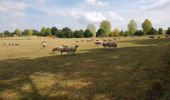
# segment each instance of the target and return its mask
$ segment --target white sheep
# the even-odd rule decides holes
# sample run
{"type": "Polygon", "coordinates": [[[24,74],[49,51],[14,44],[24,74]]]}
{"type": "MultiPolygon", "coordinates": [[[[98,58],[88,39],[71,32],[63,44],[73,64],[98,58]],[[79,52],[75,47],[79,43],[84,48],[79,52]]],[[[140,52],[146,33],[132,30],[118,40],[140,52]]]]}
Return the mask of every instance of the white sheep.
{"type": "Polygon", "coordinates": [[[79,46],[77,45],[74,46],[76,47],[69,47],[69,53],[71,54],[75,54],[76,51],[79,46]]]}

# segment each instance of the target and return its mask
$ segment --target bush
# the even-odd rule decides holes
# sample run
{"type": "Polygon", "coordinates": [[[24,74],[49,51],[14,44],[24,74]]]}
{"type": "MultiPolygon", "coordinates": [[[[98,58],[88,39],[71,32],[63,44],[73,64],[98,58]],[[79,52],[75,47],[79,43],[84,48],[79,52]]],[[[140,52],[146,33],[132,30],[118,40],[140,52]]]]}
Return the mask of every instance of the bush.
{"type": "Polygon", "coordinates": [[[167,35],[170,35],[170,27],[169,27],[166,32],[167,35]]]}
{"type": "Polygon", "coordinates": [[[78,38],[82,38],[83,36],[83,32],[84,34],[83,30],[77,30],[73,33],[73,37],[78,38]]]}
{"type": "Polygon", "coordinates": [[[145,34],[142,30],[138,30],[133,34],[136,36],[141,36],[145,34]]]}
{"type": "Polygon", "coordinates": [[[93,37],[93,33],[88,29],[86,29],[84,33],[84,37],[88,37],[86,38],[90,37],[93,37]]]}

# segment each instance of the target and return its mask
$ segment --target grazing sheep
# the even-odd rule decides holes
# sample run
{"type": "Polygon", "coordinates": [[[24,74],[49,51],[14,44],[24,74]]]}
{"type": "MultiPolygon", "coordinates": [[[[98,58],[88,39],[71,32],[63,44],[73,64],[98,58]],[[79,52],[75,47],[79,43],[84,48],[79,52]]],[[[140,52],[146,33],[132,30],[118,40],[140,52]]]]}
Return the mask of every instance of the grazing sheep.
{"type": "Polygon", "coordinates": [[[104,48],[108,47],[111,48],[112,47],[117,48],[117,43],[113,42],[103,42],[103,44],[102,44],[104,48]]]}
{"type": "Polygon", "coordinates": [[[105,42],[108,40],[103,40],[105,42]]]}
{"type": "Polygon", "coordinates": [[[69,46],[69,44],[64,44],[62,45],[64,48],[68,48],[69,46]]]}
{"type": "Polygon", "coordinates": [[[102,44],[102,42],[101,41],[97,41],[94,43],[98,46],[102,44]]]}
{"type": "Polygon", "coordinates": [[[62,56],[63,52],[67,52],[69,56],[70,51],[69,47],[65,46],[66,47],[60,46],[52,49],[52,53],[57,52],[55,51],[59,51],[61,54],[62,56]]]}
{"type": "Polygon", "coordinates": [[[113,42],[108,42],[108,47],[111,48],[112,47],[117,48],[117,43],[113,42]]]}
{"type": "Polygon", "coordinates": [[[160,37],[161,36],[156,37],[159,39],[160,37]]]}
{"type": "Polygon", "coordinates": [[[103,42],[102,44],[105,49],[108,45],[108,42],[103,42]]]}
{"type": "Polygon", "coordinates": [[[76,47],[69,47],[69,53],[71,54],[75,54],[76,51],[79,46],[77,45],[74,46],[76,47]]]}
{"type": "Polygon", "coordinates": [[[84,40],[81,40],[81,42],[84,42],[84,40]]]}
{"type": "Polygon", "coordinates": [[[154,39],[154,35],[150,35],[149,38],[154,39]]]}
{"type": "Polygon", "coordinates": [[[167,38],[170,36],[168,35],[164,36],[167,38]]]}
{"type": "Polygon", "coordinates": [[[48,46],[47,45],[46,41],[42,41],[44,42],[41,42],[41,46],[44,48],[48,46]]]}
{"type": "Polygon", "coordinates": [[[76,43],[79,43],[78,39],[77,41],[76,39],[76,43]]]}

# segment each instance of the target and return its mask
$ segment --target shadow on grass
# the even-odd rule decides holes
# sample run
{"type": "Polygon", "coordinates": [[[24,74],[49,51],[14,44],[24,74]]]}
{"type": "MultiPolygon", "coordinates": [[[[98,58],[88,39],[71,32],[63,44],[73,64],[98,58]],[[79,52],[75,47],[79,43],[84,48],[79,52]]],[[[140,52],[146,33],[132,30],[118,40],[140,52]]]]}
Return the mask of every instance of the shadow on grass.
{"type": "MultiPolygon", "coordinates": [[[[138,94],[141,80],[142,81],[148,78],[148,73],[147,73],[141,69],[152,66],[153,61],[159,56],[156,52],[161,52],[159,40],[155,43],[158,46],[150,46],[134,47],[111,49],[105,49],[101,48],[96,49],[84,50],[77,54],[72,56],[62,55],[63,56],[56,55],[45,57],[33,59],[12,59],[0,61],[0,99],[12,98],[21,99],[41,99],[39,100],[48,99],[60,99],[64,100],[69,99],[122,99],[137,99],[139,98],[138,94]]],[[[147,44],[150,40],[148,41],[141,41],[137,42],[133,41],[134,43],[147,44]]]]}

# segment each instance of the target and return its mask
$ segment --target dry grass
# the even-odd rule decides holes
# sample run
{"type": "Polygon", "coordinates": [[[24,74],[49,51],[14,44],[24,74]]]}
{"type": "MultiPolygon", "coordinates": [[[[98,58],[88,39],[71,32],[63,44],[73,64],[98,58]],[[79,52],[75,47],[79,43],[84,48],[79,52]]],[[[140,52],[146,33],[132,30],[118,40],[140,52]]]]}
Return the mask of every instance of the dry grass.
{"type": "MultiPolygon", "coordinates": [[[[79,42],[80,47],[75,55],[70,56],[57,54],[51,54],[51,50],[55,47],[64,44],[76,45],[76,40],[88,40],[86,39],[58,39],[54,38],[22,37],[14,37],[12,38],[0,38],[0,43],[0,99],[8,100],[29,99],[34,100],[41,99],[54,99],[65,100],[69,99],[86,100],[92,99],[97,100],[108,100],[113,99],[124,100],[128,100],[147,99],[141,94],[148,91],[148,85],[142,85],[145,83],[153,83],[152,80],[162,80],[168,78],[163,75],[160,77],[154,77],[150,74],[154,68],[152,68],[153,65],[159,68],[159,64],[155,65],[156,59],[160,58],[160,55],[164,52],[167,45],[170,45],[170,39],[148,39],[148,37],[136,37],[132,39],[131,37],[122,37],[119,39],[117,39],[118,47],[117,49],[105,49],[99,46],[99,47],[94,44],[94,42],[79,42]],[[20,43],[20,46],[12,46],[4,45],[4,43],[20,43]],[[47,41],[47,48],[42,48],[40,43],[43,41],[47,41]]],[[[163,95],[158,95],[157,98],[163,98],[163,95]]],[[[167,93],[164,94],[168,95],[167,93]]]]}

